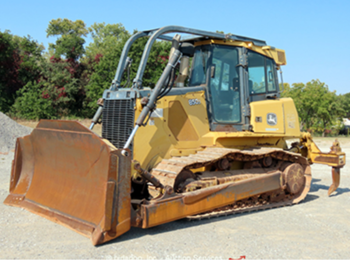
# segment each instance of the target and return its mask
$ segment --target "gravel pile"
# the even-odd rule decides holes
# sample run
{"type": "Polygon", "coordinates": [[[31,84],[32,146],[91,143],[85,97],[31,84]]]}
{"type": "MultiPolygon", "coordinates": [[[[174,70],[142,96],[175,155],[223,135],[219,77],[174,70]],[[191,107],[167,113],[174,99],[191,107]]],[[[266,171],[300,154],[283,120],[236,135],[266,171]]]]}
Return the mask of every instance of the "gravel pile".
{"type": "Polygon", "coordinates": [[[5,153],[15,148],[16,140],[19,136],[20,137],[30,134],[32,130],[33,129],[19,124],[1,112],[0,113],[0,152],[5,153]]]}

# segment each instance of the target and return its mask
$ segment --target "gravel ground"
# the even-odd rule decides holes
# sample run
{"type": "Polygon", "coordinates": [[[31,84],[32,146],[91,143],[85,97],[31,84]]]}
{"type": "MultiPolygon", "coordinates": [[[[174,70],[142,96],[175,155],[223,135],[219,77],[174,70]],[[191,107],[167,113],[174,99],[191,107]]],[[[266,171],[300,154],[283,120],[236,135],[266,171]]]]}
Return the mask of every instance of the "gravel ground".
{"type": "Polygon", "coordinates": [[[14,148],[15,146],[16,141],[17,137],[21,137],[30,134],[32,130],[33,129],[19,124],[18,124],[14,121],[1,112],[0,113],[0,153],[5,153],[14,148]]]}
{"type": "MultiPolygon", "coordinates": [[[[133,228],[125,234],[109,243],[96,247],[92,246],[90,240],[68,229],[22,209],[0,204],[0,259],[7,259],[220,259],[239,258],[244,255],[246,259],[350,259],[350,209],[349,205],[350,187],[349,175],[350,163],[350,139],[341,139],[341,146],[348,156],[347,164],[341,171],[341,184],[336,193],[330,197],[326,196],[331,180],[331,168],[320,165],[312,165],[313,178],[311,190],[303,202],[294,206],[198,221],[180,220],[149,229],[133,228]]],[[[13,157],[13,151],[6,155],[0,155],[0,200],[2,203],[8,194],[11,165],[13,157]]],[[[330,142],[328,139],[317,142],[323,151],[329,151],[330,142]]]]}

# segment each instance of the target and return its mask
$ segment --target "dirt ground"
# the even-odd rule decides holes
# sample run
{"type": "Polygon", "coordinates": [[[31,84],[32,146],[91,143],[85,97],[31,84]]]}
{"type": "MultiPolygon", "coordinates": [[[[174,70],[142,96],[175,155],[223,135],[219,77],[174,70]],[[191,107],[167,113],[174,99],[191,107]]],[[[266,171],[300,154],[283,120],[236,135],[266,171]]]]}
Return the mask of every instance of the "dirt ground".
{"type": "MultiPolygon", "coordinates": [[[[125,234],[109,243],[96,247],[92,246],[90,240],[64,227],[21,209],[0,204],[0,259],[7,259],[227,259],[232,258],[237,259],[243,256],[247,259],[350,259],[350,183],[349,179],[350,167],[350,138],[339,138],[342,148],[347,154],[347,164],[341,171],[341,183],[336,193],[328,198],[327,193],[328,188],[331,183],[331,167],[319,165],[312,165],[312,171],[313,177],[311,189],[305,200],[296,205],[287,207],[198,221],[179,220],[149,229],[133,228],[125,234]]],[[[0,200],[2,203],[8,194],[11,164],[13,157],[13,151],[6,155],[0,155],[0,200]]],[[[315,138],[316,142],[323,151],[328,152],[334,138],[315,138]]]]}

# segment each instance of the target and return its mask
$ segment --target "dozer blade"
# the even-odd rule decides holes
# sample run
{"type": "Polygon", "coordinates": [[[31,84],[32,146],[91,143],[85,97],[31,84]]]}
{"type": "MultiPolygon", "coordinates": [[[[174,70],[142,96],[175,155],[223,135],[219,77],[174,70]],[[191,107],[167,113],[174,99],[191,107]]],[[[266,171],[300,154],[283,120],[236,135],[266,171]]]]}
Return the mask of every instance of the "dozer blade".
{"type": "Polygon", "coordinates": [[[122,156],[119,150],[106,140],[102,139],[85,127],[77,122],[71,121],[58,121],[42,120],[30,135],[17,139],[14,162],[13,160],[10,185],[10,195],[5,199],[4,204],[21,207],[68,227],[86,236],[90,237],[94,245],[100,244],[117,237],[130,229],[130,182],[131,158],[122,156]]]}

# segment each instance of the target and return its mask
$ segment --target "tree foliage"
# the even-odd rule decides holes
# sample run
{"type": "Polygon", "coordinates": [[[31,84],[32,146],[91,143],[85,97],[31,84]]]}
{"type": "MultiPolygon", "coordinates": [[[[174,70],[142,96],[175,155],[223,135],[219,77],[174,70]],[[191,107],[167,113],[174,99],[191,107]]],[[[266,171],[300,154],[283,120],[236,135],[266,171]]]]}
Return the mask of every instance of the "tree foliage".
{"type": "Polygon", "coordinates": [[[48,27],[46,31],[47,35],[47,37],[51,36],[70,35],[85,36],[88,34],[88,30],[86,27],[85,23],[81,20],[72,21],[68,19],[64,19],[58,18],[59,19],[54,19],[50,21],[48,27]]]}
{"type": "Polygon", "coordinates": [[[48,27],[46,31],[47,37],[54,36],[60,37],[57,39],[55,44],[50,44],[48,49],[54,50],[55,58],[60,58],[63,56],[68,59],[77,60],[82,57],[85,51],[84,46],[86,40],[82,37],[88,35],[88,30],[84,22],[80,20],[73,21],[66,19],[61,20],[60,18],[51,20],[48,27]]]}
{"type": "Polygon", "coordinates": [[[9,31],[0,32],[0,110],[4,112],[9,111],[11,106],[14,102],[16,97],[16,92],[24,86],[28,81],[32,81],[38,79],[40,75],[40,71],[39,64],[42,60],[42,52],[44,48],[31,38],[30,36],[26,37],[20,37],[11,35],[9,31]]]}
{"type": "Polygon", "coordinates": [[[88,82],[89,70],[90,67],[86,64],[80,62],[79,59],[85,51],[84,46],[85,40],[81,37],[86,35],[88,31],[82,21],[78,20],[74,22],[67,19],[57,19],[50,22],[47,31],[47,36],[57,36],[56,44],[51,44],[50,49],[54,54],[48,61],[44,59],[40,64],[40,79],[35,80],[31,79],[27,79],[27,83],[18,93],[18,97],[14,105],[12,110],[17,116],[28,119],[35,118],[57,118],[74,115],[75,116],[84,116],[85,87],[88,82]]]}
{"type": "Polygon", "coordinates": [[[117,45],[124,45],[124,44],[130,36],[129,32],[126,30],[122,24],[112,24],[98,23],[94,23],[89,29],[90,34],[93,41],[87,46],[86,51],[86,58],[94,60],[98,56],[102,56],[106,55],[111,52],[113,52],[113,47],[117,45]]]}
{"type": "MultiPolygon", "coordinates": [[[[109,88],[114,77],[124,45],[131,35],[119,24],[113,25],[95,24],[89,29],[92,31],[93,43],[87,47],[87,56],[95,62],[94,71],[91,76],[90,82],[87,86],[87,101],[90,108],[96,109],[97,107],[96,100],[101,97],[104,90],[109,88]]],[[[170,42],[155,42],[151,50],[146,68],[143,77],[143,85],[153,88],[160,76],[166,64],[171,46],[170,42]]],[[[147,37],[137,39],[128,52],[128,56],[133,60],[130,70],[130,85],[136,75],[143,51],[148,39],[147,37]]],[[[127,74],[125,73],[121,84],[125,85],[127,81],[127,74]]]]}
{"type": "Polygon", "coordinates": [[[346,118],[350,118],[350,93],[347,93],[343,95],[339,95],[338,98],[339,102],[338,106],[344,110],[344,115],[346,118]]]}
{"type": "Polygon", "coordinates": [[[20,58],[15,44],[12,35],[7,31],[3,32],[5,33],[0,32],[0,76],[1,74],[0,83],[0,110],[5,112],[9,110],[9,108],[13,101],[13,94],[20,88],[20,83],[18,77],[18,71],[20,62],[20,58]]]}
{"type": "Polygon", "coordinates": [[[318,80],[313,80],[305,84],[301,83],[294,83],[291,88],[288,84],[284,85],[284,91],[282,94],[283,97],[289,97],[293,98],[295,104],[299,115],[299,119],[302,129],[319,132],[323,132],[327,129],[336,124],[337,119],[343,116],[345,112],[338,102],[338,98],[335,92],[329,91],[328,86],[318,80]]]}
{"type": "Polygon", "coordinates": [[[13,107],[14,110],[19,117],[27,119],[39,119],[44,118],[51,119],[55,119],[71,115],[74,115],[77,109],[77,99],[79,99],[79,84],[78,79],[72,77],[72,73],[70,70],[70,64],[61,60],[53,58],[51,62],[44,63],[41,68],[42,70],[42,75],[38,81],[30,81],[19,91],[19,95],[13,107]]]}

